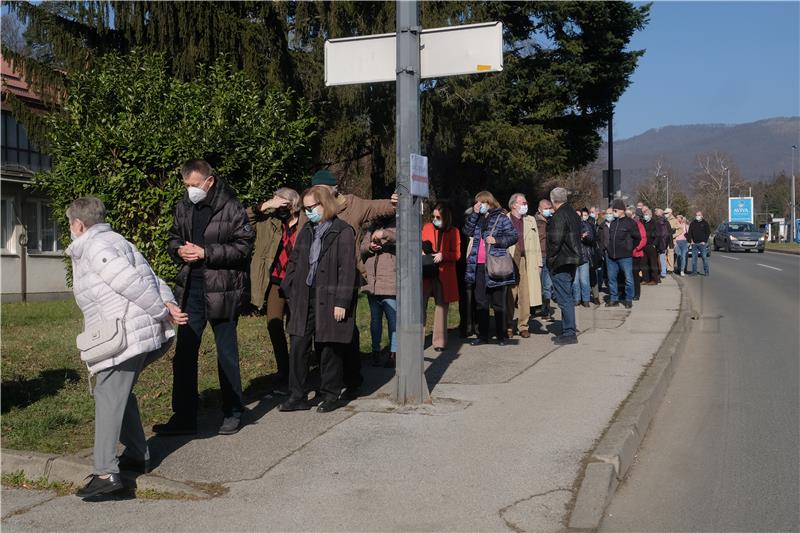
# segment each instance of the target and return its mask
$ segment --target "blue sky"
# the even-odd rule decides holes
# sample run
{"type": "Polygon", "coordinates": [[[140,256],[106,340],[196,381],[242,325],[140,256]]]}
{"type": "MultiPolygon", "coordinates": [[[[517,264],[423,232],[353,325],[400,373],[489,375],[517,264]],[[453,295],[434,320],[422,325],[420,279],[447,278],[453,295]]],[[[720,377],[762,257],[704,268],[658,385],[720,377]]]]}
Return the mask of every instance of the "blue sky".
{"type": "Polygon", "coordinates": [[[627,91],[620,99],[615,110],[614,139],[624,139],[661,126],[706,123],[744,123],[777,116],[800,116],[800,2],[679,2],[657,1],[652,5],[650,22],[644,30],[635,34],[630,44],[631,49],[646,49],[627,91]]]}

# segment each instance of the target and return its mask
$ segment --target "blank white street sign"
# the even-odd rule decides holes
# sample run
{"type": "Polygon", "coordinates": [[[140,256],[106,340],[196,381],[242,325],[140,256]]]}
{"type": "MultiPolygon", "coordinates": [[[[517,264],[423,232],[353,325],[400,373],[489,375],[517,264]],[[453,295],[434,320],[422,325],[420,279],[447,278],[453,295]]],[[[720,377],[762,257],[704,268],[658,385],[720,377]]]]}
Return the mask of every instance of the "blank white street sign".
{"type": "MultiPolygon", "coordinates": [[[[425,29],[420,33],[420,78],[434,78],[456,75],[503,71],[502,22],[485,23],[441,28],[425,29]]],[[[396,81],[396,39],[394,33],[367,36],[326,40],[325,45],[325,86],[396,81]]]]}

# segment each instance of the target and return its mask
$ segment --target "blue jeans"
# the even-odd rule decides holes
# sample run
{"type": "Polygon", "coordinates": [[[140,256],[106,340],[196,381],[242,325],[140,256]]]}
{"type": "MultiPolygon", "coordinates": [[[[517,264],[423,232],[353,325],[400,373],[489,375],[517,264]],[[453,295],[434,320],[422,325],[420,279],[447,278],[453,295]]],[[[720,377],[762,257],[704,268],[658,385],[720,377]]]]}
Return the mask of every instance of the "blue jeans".
{"type": "Polygon", "coordinates": [[[709,273],[709,265],[707,256],[708,252],[708,248],[706,244],[702,243],[695,243],[691,246],[693,247],[692,264],[692,269],[693,273],[697,273],[697,263],[698,255],[700,255],[702,259],[703,264],[704,272],[707,276],[709,273]]]}
{"type": "Polygon", "coordinates": [[[610,297],[610,302],[615,302],[619,301],[618,282],[618,276],[620,268],[623,271],[625,279],[625,301],[632,301],[634,294],[633,265],[633,257],[615,259],[607,257],[608,281],[610,297]]]}
{"type": "Polygon", "coordinates": [[[553,285],[550,273],[548,269],[546,260],[546,256],[542,256],[542,267],[540,276],[541,280],[542,290],[542,295],[543,301],[551,299],[553,293],[552,289],[553,285]]]}
{"type": "Polygon", "coordinates": [[[379,296],[368,294],[368,299],[371,313],[370,328],[372,343],[372,351],[377,352],[381,351],[382,331],[382,314],[386,316],[390,341],[390,352],[397,352],[396,327],[397,301],[394,296],[379,296]]]}
{"type": "Polygon", "coordinates": [[[684,239],[684,240],[675,241],[676,264],[673,269],[676,273],[686,272],[688,264],[687,265],[688,249],[688,241],[684,239]]]}
{"type": "Polygon", "coordinates": [[[573,285],[575,278],[576,269],[574,265],[570,265],[560,268],[552,273],[551,277],[556,298],[562,314],[562,336],[576,336],[575,302],[573,298],[573,285]]]}
{"type": "Polygon", "coordinates": [[[660,267],[661,271],[660,272],[661,278],[666,277],[667,273],[666,253],[659,253],[659,257],[660,267]]]}
{"type": "Polygon", "coordinates": [[[590,302],[590,296],[591,287],[590,282],[590,266],[588,262],[577,267],[575,277],[572,288],[573,292],[573,298],[575,302],[590,302]]]}

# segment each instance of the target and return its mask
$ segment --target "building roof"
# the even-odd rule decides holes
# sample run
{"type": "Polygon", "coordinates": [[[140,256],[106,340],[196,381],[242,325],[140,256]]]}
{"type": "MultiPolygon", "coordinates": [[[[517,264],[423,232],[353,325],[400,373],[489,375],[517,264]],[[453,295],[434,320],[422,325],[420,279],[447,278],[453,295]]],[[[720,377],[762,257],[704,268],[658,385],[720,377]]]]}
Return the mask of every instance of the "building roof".
{"type": "Polygon", "coordinates": [[[10,93],[24,102],[29,106],[43,108],[45,107],[41,96],[31,89],[30,85],[25,80],[20,69],[16,68],[11,61],[4,57],[0,56],[0,73],[2,96],[4,101],[7,93],[10,93]]]}

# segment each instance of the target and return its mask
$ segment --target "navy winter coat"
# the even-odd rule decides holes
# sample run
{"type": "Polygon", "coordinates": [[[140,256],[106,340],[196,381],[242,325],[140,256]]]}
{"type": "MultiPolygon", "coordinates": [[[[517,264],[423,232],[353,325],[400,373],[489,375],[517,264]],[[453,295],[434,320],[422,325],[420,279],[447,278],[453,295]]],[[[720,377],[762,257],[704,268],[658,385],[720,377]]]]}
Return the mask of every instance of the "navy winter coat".
{"type": "MultiPolygon", "coordinates": [[[[486,215],[482,215],[472,212],[468,217],[462,229],[465,236],[472,239],[472,245],[467,259],[465,277],[467,283],[474,284],[477,265],[478,246],[482,237],[485,241],[491,233],[496,240],[496,244],[492,245],[489,252],[491,256],[500,257],[507,253],[507,248],[515,244],[518,237],[516,231],[508,217],[503,214],[501,208],[495,208],[488,211],[486,215]],[[497,224],[492,234],[492,229],[495,224],[497,220],[497,224]]],[[[491,288],[506,285],[515,285],[515,279],[499,282],[491,279],[487,274],[487,287],[491,288]]]]}

